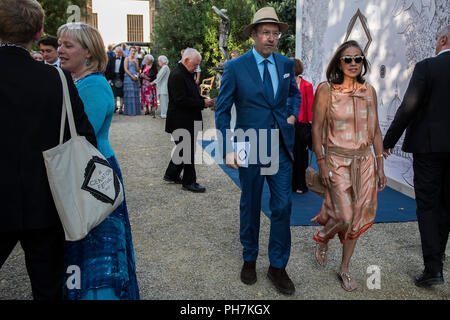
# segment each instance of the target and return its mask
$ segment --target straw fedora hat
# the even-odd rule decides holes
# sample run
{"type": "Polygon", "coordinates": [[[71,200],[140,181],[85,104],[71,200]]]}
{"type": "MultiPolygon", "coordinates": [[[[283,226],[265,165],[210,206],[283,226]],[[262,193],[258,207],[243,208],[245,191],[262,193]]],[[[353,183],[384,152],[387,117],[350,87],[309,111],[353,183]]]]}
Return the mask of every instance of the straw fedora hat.
{"type": "Polygon", "coordinates": [[[244,29],[243,32],[247,37],[250,36],[252,30],[257,24],[264,23],[273,23],[278,24],[281,33],[282,32],[283,33],[287,31],[289,26],[285,23],[279,21],[278,17],[274,8],[272,7],[264,7],[259,10],[255,13],[253,18],[253,22],[244,29]]]}

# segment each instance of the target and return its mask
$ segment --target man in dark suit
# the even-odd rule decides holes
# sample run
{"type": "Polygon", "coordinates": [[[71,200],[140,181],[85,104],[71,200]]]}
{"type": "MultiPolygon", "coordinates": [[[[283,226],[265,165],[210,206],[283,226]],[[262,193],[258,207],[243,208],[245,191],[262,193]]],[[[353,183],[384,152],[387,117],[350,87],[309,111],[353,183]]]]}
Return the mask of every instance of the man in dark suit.
{"type": "MultiPolygon", "coordinates": [[[[0,166],[3,170],[0,185],[0,202],[2,206],[0,213],[0,269],[19,240],[25,253],[25,259],[34,299],[62,299],[64,264],[64,232],[51,194],[42,152],[58,145],[59,141],[63,97],[62,86],[58,71],[53,67],[36,61],[28,54],[33,42],[39,40],[43,31],[44,12],[37,0],[0,0],[0,69],[4,76],[0,77],[0,112],[2,116],[0,122],[1,148],[0,166]],[[28,81],[23,81],[25,73],[28,81]]],[[[71,78],[70,73],[66,72],[77,133],[86,137],[92,144],[96,145],[95,133],[84,111],[84,107],[71,78]]],[[[70,137],[68,123],[66,125],[66,138],[70,137]]]]}
{"type": "Polygon", "coordinates": [[[124,66],[124,62],[125,58],[121,47],[116,47],[114,51],[114,56],[109,58],[107,66],[105,72],[105,76],[112,88],[114,96],[117,99],[116,104],[115,112],[119,109],[119,114],[123,114],[123,98],[124,94],[123,89],[124,74],[125,74],[124,66]],[[117,108],[117,101],[119,105],[117,108]]]}
{"type": "Polygon", "coordinates": [[[175,69],[169,75],[168,83],[169,103],[165,130],[172,135],[179,151],[175,152],[169,164],[164,176],[165,181],[182,184],[184,190],[195,192],[204,192],[206,189],[196,182],[196,175],[194,163],[194,158],[197,133],[195,122],[201,126],[202,120],[202,109],[213,106],[213,100],[203,98],[199,93],[194,78],[194,73],[201,61],[201,55],[194,48],[189,48],[184,51],[182,59],[175,69]],[[183,174],[182,180],[180,176],[182,170],[183,174]]]}
{"type": "MultiPolygon", "coordinates": [[[[287,31],[288,25],[279,21],[274,8],[266,6],[255,13],[252,23],[244,29],[244,34],[254,39],[254,46],[248,53],[227,62],[221,84],[216,111],[216,127],[221,132],[226,165],[231,168],[239,170],[239,177],[242,190],[240,209],[240,239],[243,246],[243,257],[244,263],[241,270],[241,282],[250,285],[257,281],[256,262],[259,250],[259,239],[261,200],[264,179],[268,182],[271,196],[270,203],[271,216],[268,253],[270,262],[267,275],[274,285],[281,293],[290,295],[295,292],[295,287],[285,269],[289,259],[291,243],[290,223],[291,209],[291,189],[294,139],[294,126],[300,105],[300,93],[294,76],[294,61],[276,52],[277,45],[282,32],[287,31]],[[255,137],[250,143],[249,149],[250,157],[248,165],[239,166],[238,156],[241,152],[234,152],[229,135],[231,112],[233,102],[236,107],[236,132],[243,131],[253,132],[255,137]],[[263,154],[277,155],[270,167],[277,167],[277,170],[268,170],[261,158],[263,154]]],[[[246,143],[236,133],[237,142],[246,143]]]]}
{"type": "Polygon", "coordinates": [[[413,153],[414,187],[417,206],[417,215],[422,247],[425,268],[424,272],[415,278],[415,285],[420,286],[428,286],[444,283],[442,271],[445,250],[450,231],[450,208],[446,202],[450,195],[449,182],[450,174],[450,48],[450,24],[438,32],[436,39],[436,57],[426,59],[417,63],[403,100],[389,129],[384,137],[385,158],[391,154],[395,145],[406,128],[406,132],[402,151],[413,153]]]}

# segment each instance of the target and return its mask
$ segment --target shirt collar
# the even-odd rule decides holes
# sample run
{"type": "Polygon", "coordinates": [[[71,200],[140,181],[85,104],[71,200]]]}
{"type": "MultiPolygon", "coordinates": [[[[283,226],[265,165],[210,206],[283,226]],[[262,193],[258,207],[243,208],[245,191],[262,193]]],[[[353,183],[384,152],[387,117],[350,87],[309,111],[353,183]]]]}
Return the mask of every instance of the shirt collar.
{"type": "Polygon", "coordinates": [[[450,49],[446,49],[441,51],[438,53],[438,55],[442,54],[446,52],[450,52],[450,49]]]}
{"type": "Polygon", "coordinates": [[[45,64],[46,64],[54,66],[59,66],[60,64],[60,59],[59,58],[53,63],[48,63],[45,61],[44,60],[45,64]]]}
{"type": "MultiPolygon", "coordinates": [[[[267,58],[265,58],[258,53],[254,47],[253,46],[252,51],[253,53],[257,63],[258,64],[262,63],[267,58]]],[[[273,64],[275,64],[274,57],[274,56],[272,53],[267,59],[267,60],[273,64]]]]}

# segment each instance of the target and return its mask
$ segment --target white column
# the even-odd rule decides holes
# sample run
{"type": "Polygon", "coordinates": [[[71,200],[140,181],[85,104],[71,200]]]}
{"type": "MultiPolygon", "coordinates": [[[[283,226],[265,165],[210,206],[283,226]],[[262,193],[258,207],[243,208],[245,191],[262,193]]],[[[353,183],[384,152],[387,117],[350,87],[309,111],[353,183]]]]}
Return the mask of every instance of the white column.
{"type": "Polygon", "coordinates": [[[302,22],[303,8],[303,4],[304,0],[297,0],[296,5],[296,44],[295,57],[299,59],[301,59],[302,51],[302,22]]]}

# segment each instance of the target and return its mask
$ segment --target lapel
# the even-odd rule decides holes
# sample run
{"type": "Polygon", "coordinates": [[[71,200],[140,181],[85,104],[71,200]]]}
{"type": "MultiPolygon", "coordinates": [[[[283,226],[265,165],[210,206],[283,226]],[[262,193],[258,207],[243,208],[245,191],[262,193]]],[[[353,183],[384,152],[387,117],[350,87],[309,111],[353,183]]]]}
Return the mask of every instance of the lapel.
{"type": "Polygon", "coordinates": [[[274,101],[276,102],[280,94],[283,90],[282,86],[283,86],[284,81],[283,76],[283,70],[281,70],[285,68],[282,68],[283,65],[279,57],[277,52],[274,52],[273,55],[277,71],[278,75],[278,77],[279,83],[278,81],[278,86],[274,101]]]}
{"type": "Polygon", "coordinates": [[[266,95],[264,91],[263,83],[256,63],[256,59],[255,59],[251,48],[247,53],[245,57],[244,63],[246,68],[249,75],[252,79],[254,83],[262,92],[265,99],[269,105],[270,107],[270,101],[266,95]]]}

